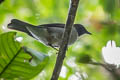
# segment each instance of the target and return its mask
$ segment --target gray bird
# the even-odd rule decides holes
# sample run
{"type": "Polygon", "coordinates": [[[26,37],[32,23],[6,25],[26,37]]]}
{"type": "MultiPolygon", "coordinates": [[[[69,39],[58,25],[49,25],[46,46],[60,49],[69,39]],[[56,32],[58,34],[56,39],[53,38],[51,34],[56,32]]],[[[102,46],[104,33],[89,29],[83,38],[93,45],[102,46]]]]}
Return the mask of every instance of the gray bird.
{"type": "MultiPolygon", "coordinates": [[[[65,24],[58,23],[44,24],[36,26],[27,23],[16,19],[12,19],[11,21],[12,22],[8,24],[8,28],[24,32],[28,34],[30,36],[34,38],[40,42],[48,46],[50,46],[54,48],[55,47],[59,47],[61,42],[62,36],[64,29],[65,24]]],[[[70,45],[74,43],[77,39],[78,37],[84,34],[92,34],[86,30],[83,26],[84,25],[78,24],[74,24],[74,27],[72,29],[70,39],[68,43],[68,45],[70,45]]]]}

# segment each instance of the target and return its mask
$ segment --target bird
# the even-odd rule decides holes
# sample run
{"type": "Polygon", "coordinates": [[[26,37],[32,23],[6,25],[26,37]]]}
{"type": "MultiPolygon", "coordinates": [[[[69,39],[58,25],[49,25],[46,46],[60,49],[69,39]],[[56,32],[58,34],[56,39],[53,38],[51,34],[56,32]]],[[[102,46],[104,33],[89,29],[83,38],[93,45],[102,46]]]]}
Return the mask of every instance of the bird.
{"type": "MultiPolygon", "coordinates": [[[[12,19],[11,22],[6,26],[10,29],[12,29],[20,31],[25,33],[37,40],[47,46],[49,46],[55,49],[57,49],[54,47],[60,47],[62,37],[64,30],[64,28],[65,24],[61,23],[57,23],[43,24],[36,26],[20,20],[16,19],[12,19]]],[[[77,39],[78,37],[84,34],[90,34],[91,36],[91,33],[87,31],[83,25],[79,24],[74,24],[72,29],[71,32],[70,38],[68,44],[68,45],[72,45],[77,39]]]]}

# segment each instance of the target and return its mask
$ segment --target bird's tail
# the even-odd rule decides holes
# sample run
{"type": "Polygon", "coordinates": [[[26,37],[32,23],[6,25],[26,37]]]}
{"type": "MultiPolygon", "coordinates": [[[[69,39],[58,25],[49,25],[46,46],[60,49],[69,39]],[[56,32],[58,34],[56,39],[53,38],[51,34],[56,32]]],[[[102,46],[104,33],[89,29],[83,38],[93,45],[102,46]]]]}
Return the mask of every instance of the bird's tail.
{"type": "Polygon", "coordinates": [[[29,24],[25,22],[15,19],[13,19],[12,18],[11,23],[9,23],[7,27],[11,29],[12,29],[24,32],[28,33],[28,31],[26,27],[33,27],[34,25],[29,24]]]}

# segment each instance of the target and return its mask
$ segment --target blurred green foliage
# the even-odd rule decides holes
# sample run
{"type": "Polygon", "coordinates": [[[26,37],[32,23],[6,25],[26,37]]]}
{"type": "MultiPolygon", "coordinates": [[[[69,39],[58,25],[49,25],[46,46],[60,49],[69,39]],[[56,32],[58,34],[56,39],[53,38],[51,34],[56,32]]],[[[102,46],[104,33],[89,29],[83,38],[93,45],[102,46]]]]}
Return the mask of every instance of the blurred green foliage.
{"type": "Polygon", "coordinates": [[[84,63],[89,63],[91,61],[91,57],[87,54],[86,54],[82,53],[84,54],[79,55],[77,61],[77,62],[84,63]]]}
{"type": "MultiPolygon", "coordinates": [[[[65,77],[61,76],[60,76],[59,80],[70,80],[71,76],[73,75],[77,77],[77,79],[79,74],[81,76],[83,80],[110,80],[111,77],[108,74],[105,70],[98,66],[89,65],[83,64],[76,64],[81,62],[74,60],[75,59],[81,55],[87,54],[89,56],[95,61],[98,62],[104,62],[101,52],[102,47],[105,46],[107,41],[110,40],[115,40],[117,44],[117,46],[120,46],[120,22],[119,24],[120,18],[120,1],[118,0],[80,0],[80,2],[76,17],[75,23],[79,23],[84,25],[93,35],[90,36],[88,35],[81,36],[73,45],[69,46],[64,64],[67,70],[65,77]],[[72,62],[73,63],[75,64],[73,66],[72,62]]],[[[8,31],[10,31],[6,28],[5,28],[10,21],[11,19],[16,18],[30,23],[36,25],[47,23],[49,23],[60,22],[65,23],[67,16],[69,8],[69,0],[6,0],[1,4],[0,5],[0,33],[2,33],[8,31]]],[[[22,44],[26,46],[44,53],[48,54],[50,57],[48,64],[42,72],[32,80],[50,80],[54,66],[56,58],[56,51],[46,46],[23,33],[19,32],[18,32],[17,36],[22,36],[23,38],[22,44]]],[[[85,61],[89,59],[86,57],[87,58],[85,61]]]]}

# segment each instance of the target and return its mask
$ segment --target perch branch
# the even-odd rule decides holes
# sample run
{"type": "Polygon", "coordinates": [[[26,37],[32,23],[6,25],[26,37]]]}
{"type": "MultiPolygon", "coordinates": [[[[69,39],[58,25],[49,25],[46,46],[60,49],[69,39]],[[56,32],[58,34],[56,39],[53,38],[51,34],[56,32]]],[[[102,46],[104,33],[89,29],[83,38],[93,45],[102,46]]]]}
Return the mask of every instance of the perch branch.
{"type": "Polygon", "coordinates": [[[58,80],[58,79],[61,69],[63,62],[63,61],[65,57],[66,52],[68,43],[70,36],[71,31],[74,21],[75,17],[79,2],[79,0],[71,0],[70,3],[69,11],[68,16],[65,27],[64,33],[63,34],[61,43],[57,58],[53,73],[51,79],[52,80],[58,80]]]}

